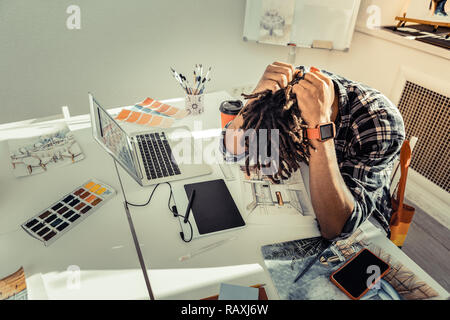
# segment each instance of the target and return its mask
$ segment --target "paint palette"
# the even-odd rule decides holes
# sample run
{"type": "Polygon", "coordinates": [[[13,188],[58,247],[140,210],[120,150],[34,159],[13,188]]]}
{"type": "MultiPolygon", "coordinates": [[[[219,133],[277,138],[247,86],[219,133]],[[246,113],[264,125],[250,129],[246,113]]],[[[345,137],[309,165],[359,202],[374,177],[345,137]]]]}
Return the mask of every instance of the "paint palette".
{"type": "Polygon", "coordinates": [[[22,224],[22,228],[33,237],[43,242],[46,246],[52,243],[61,236],[99,208],[108,200],[114,196],[116,192],[113,188],[97,180],[91,179],[81,186],[77,188],[72,192],[66,195],[46,209],[42,211],[34,217],[22,224]]]}

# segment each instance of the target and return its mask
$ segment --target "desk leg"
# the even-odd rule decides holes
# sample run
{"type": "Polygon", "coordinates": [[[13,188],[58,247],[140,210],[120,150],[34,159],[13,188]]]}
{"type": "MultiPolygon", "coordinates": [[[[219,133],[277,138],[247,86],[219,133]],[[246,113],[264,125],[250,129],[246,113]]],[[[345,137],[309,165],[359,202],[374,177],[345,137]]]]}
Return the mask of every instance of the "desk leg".
{"type": "Polygon", "coordinates": [[[136,250],[139,260],[144,277],[149,295],[151,300],[155,300],[154,297],[150,283],[148,276],[147,269],[142,254],[137,237],[134,227],[134,226],[129,210],[128,206],[126,202],[124,202],[124,206],[126,213],[130,229],[132,235],[136,250]]]}
{"type": "Polygon", "coordinates": [[[118,169],[116,160],[113,158],[117,176],[119,181],[122,193],[124,200],[124,206],[131,233],[132,235],[135,247],[143,274],[149,295],[151,300],[155,300],[149,279],[147,271],[140,247],[135,230],[131,215],[128,206],[125,193],[118,169]]]}

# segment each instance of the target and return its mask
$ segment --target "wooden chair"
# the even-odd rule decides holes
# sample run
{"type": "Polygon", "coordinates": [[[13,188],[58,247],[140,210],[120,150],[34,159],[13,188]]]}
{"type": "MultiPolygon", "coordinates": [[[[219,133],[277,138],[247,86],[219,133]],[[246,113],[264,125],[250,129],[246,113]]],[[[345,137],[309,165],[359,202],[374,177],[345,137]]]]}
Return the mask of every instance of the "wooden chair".
{"type": "Polygon", "coordinates": [[[404,203],[404,199],[408,169],[411,162],[411,149],[409,140],[405,140],[401,148],[399,166],[401,170],[399,181],[394,191],[394,195],[392,197],[392,202],[393,212],[390,223],[391,232],[389,236],[392,242],[401,248],[405,240],[415,212],[415,208],[404,203]],[[395,190],[398,192],[395,194],[395,190]]]}

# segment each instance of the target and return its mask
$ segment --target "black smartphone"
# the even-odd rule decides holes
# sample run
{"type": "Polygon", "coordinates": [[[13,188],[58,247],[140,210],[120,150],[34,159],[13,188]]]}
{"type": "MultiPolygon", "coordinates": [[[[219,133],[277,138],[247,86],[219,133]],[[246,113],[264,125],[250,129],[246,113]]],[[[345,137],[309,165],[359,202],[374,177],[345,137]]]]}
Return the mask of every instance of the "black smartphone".
{"type": "Polygon", "coordinates": [[[390,266],[369,250],[367,249],[363,249],[337,270],[330,276],[331,281],[347,295],[352,299],[357,300],[361,298],[364,294],[390,270],[390,266]]]}

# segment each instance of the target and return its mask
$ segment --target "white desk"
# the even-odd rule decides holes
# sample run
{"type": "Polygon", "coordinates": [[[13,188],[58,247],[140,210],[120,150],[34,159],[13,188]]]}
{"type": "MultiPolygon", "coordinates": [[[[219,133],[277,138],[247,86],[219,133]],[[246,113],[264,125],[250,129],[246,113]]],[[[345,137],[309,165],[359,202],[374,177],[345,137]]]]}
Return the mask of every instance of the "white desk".
{"type": "MultiPolygon", "coordinates": [[[[11,173],[6,143],[0,142],[1,165],[0,172],[0,276],[10,274],[23,265],[25,270],[30,298],[71,299],[147,299],[148,295],[122,203],[122,197],[112,161],[109,157],[92,138],[87,116],[72,118],[69,124],[86,155],[81,162],[34,176],[17,179],[11,173]],[[28,235],[20,228],[20,224],[56,199],[93,176],[116,188],[119,194],[91,216],[48,247],[28,235]],[[66,271],[69,265],[78,265],[81,271],[79,289],[66,286],[72,274],[66,271]],[[21,194],[27,195],[24,202],[21,194]]],[[[276,299],[277,293],[265,268],[260,249],[261,245],[320,235],[316,227],[278,227],[249,224],[243,229],[193,240],[190,244],[180,240],[178,220],[167,209],[168,185],[160,185],[149,206],[142,208],[130,207],[131,214],[148,271],[155,298],[163,299],[198,299],[218,293],[219,283],[224,282],[246,285],[265,283],[269,298],[276,299]],[[178,258],[203,246],[233,236],[237,239],[181,263],[178,258]]],[[[206,95],[204,115],[188,117],[176,123],[189,126],[192,130],[220,128],[220,116],[218,110],[220,102],[231,98],[225,91],[206,95]]],[[[449,294],[424,272],[400,250],[384,237],[377,237],[378,244],[426,281],[446,299],[449,294]]],[[[119,167],[128,200],[135,203],[141,203],[147,200],[153,187],[141,187],[119,167]]],[[[191,182],[224,178],[217,164],[213,166],[213,174],[172,183],[175,188],[191,182]]],[[[240,194],[240,185],[237,180],[227,184],[241,212],[243,204],[240,194]]],[[[167,102],[175,106],[183,107],[185,99],[174,99],[167,102]]],[[[0,129],[0,141],[5,139],[11,131],[0,129]]]]}
{"type": "MultiPolygon", "coordinates": [[[[113,198],[85,221],[64,235],[54,243],[48,247],[30,236],[19,227],[22,223],[61,197],[92,177],[110,184],[117,190],[119,186],[113,174],[114,170],[113,163],[92,138],[89,129],[74,130],[75,137],[79,142],[86,156],[84,160],[75,164],[50,170],[48,172],[29,177],[15,178],[12,173],[6,141],[0,142],[1,167],[0,175],[0,273],[3,277],[23,266],[26,273],[30,298],[41,298],[62,299],[69,298],[142,299],[148,296],[125,214],[120,195],[113,198]],[[73,279],[74,273],[65,271],[73,264],[80,268],[81,288],[68,289],[66,283],[69,279],[73,279]],[[119,272],[119,276],[112,277],[107,274],[119,272]]],[[[0,132],[3,138],[8,132],[0,132]]]]}

